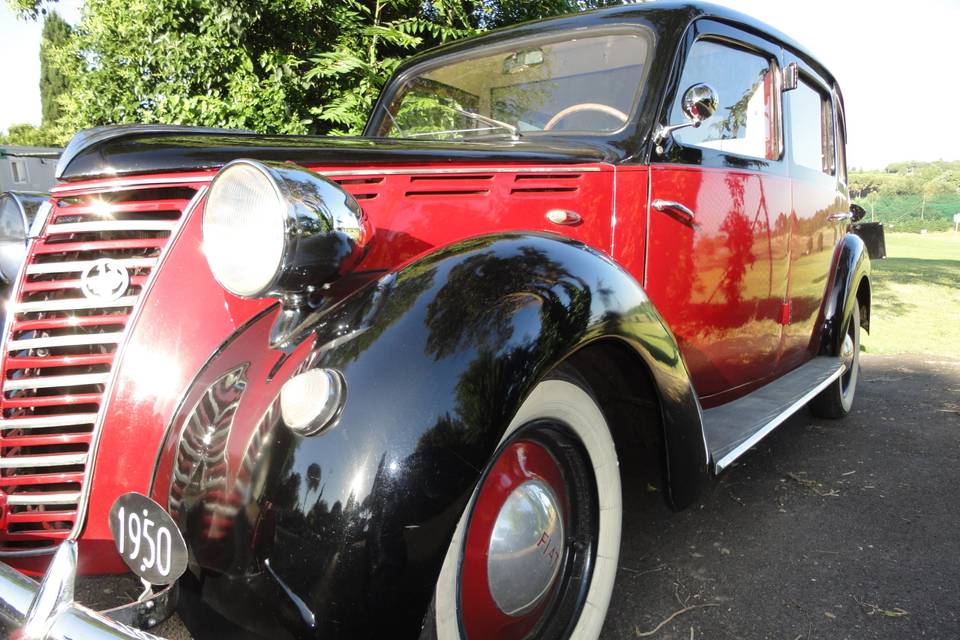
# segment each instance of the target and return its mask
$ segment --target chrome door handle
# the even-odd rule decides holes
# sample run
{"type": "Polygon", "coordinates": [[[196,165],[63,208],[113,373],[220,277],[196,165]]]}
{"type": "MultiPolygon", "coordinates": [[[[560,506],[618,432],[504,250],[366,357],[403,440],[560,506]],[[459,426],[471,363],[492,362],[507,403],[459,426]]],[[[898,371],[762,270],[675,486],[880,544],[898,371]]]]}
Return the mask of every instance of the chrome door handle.
{"type": "Polygon", "coordinates": [[[695,218],[695,213],[689,208],[679,202],[657,199],[651,202],[652,206],[659,211],[663,212],[680,214],[684,221],[690,224],[694,224],[695,218]]]}
{"type": "Polygon", "coordinates": [[[843,212],[831,214],[828,216],[828,220],[834,222],[844,222],[852,220],[853,214],[849,212],[843,212]]]}

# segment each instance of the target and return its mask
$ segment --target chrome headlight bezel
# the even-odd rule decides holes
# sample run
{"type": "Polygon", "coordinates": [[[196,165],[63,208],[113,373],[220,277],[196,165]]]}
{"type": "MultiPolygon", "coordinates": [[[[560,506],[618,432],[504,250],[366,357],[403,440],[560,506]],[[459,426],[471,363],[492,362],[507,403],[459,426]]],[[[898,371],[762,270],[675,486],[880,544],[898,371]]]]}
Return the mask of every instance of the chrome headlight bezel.
{"type": "Polygon", "coordinates": [[[4,210],[15,218],[16,234],[0,237],[0,281],[13,282],[25,258],[28,240],[36,235],[35,230],[42,227],[51,208],[47,194],[7,191],[0,194],[0,215],[4,215],[4,210]]]}
{"type": "MultiPolygon", "coordinates": [[[[213,179],[206,197],[202,226],[204,251],[213,275],[223,287],[235,295],[246,298],[285,297],[306,294],[345,273],[359,261],[372,235],[372,230],[360,206],[352,196],[331,180],[297,165],[238,159],[224,166],[213,179]],[[265,230],[276,224],[275,231],[282,235],[282,248],[259,275],[242,287],[234,277],[228,259],[224,257],[231,249],[218,234],[219,226],[244,215],[262,217],[265,230]],[[228,188],[228,181],[238,179],[242,173],[263,180],[258,194],[271,210],[251,209],[239,212],[223,210],[220,188],[228,188]],[[271,265],[273,270],[268,273],[265,268],[271,265]]],[[[256,237],[238,251],[256,251],[256,237]]]]}

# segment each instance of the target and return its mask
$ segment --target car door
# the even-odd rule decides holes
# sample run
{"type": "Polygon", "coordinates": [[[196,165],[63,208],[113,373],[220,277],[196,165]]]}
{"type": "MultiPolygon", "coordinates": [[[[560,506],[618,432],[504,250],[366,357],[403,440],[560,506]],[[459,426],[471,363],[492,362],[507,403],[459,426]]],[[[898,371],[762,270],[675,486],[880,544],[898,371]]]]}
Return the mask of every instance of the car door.
{"type": "Polygon", "coordinates": [[[796,81],[784,92],[785,132],[787,154],[791,178],[792,202],[790,250],[790,270],[788,288],[789,320],[784,327],[780,368],[784,371],[794,368],[815,355],[815,325],[827,284],[834,248],[844,234],[849,218],[849,204],[843,148],[843,133],[837,118],[840,102],[820,75],[803,61],[787,52],[784,59],[785,63],[795,68],[796,81]]]}
{"type": "Polygon", "coordinates": [[[660,120],[666,125],[685,122],[679,106],[685,90],[696,83],[708,83],[719,97],[719,109],[699,127],[676,130],[655,154],[651,165],[648,252],[645,285],[650,296],[676,336],[702,403],[706,407],[747,391],[773,374],[780,347],[782,309],[785,302],[789,236],[790,184],[782,149],[779,47],[757,37],[717,23],[700,20],[682,58],[682,70],[672,98],[660,120]]]}

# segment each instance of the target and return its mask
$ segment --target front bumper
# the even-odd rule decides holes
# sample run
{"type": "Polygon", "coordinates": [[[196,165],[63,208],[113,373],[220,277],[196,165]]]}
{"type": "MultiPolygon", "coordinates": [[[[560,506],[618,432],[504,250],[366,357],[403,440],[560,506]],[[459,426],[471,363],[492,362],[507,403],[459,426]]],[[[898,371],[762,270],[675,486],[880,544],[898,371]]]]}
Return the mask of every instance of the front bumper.
{"type": "MultiPolygon", "coordinates": [[[[30,640],[161,640],[159,637],[127,625],[103,613],[95,611],[73,601],[73,585],[76,572],[76,546],[72,540],[61,544],[49,569],[40,584],[0,561],[0,626],[9,636],[30,640]],[[21,629],[19,634],[13,632],[21,629]]],[[[160,600],[150,599],[142,607],[124,608],[123,615],[135,615],[144,609],[157,610],[166,607],[172,594],[168,591],[157,595],[160,600]]]]}

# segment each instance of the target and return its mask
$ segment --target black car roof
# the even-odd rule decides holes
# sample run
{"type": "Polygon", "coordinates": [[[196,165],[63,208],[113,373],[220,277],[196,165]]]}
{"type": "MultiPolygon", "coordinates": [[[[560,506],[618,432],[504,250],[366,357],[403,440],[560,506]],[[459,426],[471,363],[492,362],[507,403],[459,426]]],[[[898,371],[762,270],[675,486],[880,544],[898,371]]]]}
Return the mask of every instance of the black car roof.
{"type": "Polygon", "coordinates": [[[667,18],[673,23],[683,22],[687,25],[698,19],[707,18],[730,24],[776,41],[806,61],[831,84],[836,84],[835,78],[811,51],[788,35],[755,18],[741,12],[708,2],[657,1],[602,8],[527,22],[494,30],[431,49],[409,59],[398,69],[398,73],[427,59],[477,46],[496,43],[510,39],[558,29],[594,26],[614,19],[621,23],[635,20],[648,22],[651,17],[658,22],[667,18]]]}

